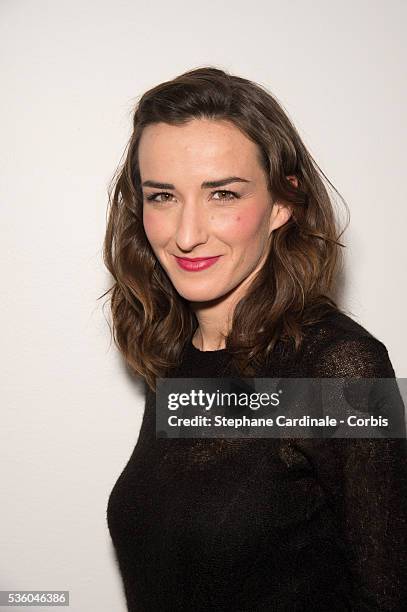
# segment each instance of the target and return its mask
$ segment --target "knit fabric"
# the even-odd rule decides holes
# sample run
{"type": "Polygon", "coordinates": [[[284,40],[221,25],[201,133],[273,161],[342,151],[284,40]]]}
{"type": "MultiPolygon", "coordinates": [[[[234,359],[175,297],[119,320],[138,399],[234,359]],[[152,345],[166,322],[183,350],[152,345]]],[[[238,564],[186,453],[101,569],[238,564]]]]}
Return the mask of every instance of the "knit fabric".
{"type": "MultiPolygon", "coordinates": [[[[328,612],[407,611],[407,444],[405,439],[299,439],[229,438],[173,439],[155,438],[155,395],[148,388],[142,425],[133,453],[110,493],[107,509],[107,521],[122,578],[128,610],[132,612],[177,612],[222,611],[245,612],[328,612]]],[[[255,375],[261,377],[332,377],[395,378],[395,373],[385,345],[350,317],[338,311],[334,311],[309,329],[301,351],[295,358],[277,346],[270,361],[255,375]]],[[[201,352],[189,340],[173,377],[217,377],[227,375],[230,356],[226,349],[201,352]]]]}

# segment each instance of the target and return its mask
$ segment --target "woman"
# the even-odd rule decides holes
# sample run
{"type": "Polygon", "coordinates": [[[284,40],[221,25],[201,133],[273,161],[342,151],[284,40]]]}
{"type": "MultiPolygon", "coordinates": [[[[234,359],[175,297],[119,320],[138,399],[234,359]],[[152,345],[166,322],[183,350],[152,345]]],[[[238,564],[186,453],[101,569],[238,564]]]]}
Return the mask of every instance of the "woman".
{"type": "Polygon", "coordinates": [[[110,207],[105,245],[105,262],[115,281],[110,294],[115,341],[131,370],[145,380],[147,393],[144,416],[137,444],[109,497],[107,518],[125,588],[128,609],[135,612],[219,610],[247,611],[406,610],[407,473],[405,439],[175,439],[155,438],[155,381],[161,377],[332,377],[395,378],[395,374],[384,344],[337,307],[332,294],[340,263],[339,233],[333,207],[317,166],[282,108],[269,92],[252,82],[210,67],[196,69],[155,87],[142,96],[134,113],[134,128],[125,159],[110,194],[110,207]]]}

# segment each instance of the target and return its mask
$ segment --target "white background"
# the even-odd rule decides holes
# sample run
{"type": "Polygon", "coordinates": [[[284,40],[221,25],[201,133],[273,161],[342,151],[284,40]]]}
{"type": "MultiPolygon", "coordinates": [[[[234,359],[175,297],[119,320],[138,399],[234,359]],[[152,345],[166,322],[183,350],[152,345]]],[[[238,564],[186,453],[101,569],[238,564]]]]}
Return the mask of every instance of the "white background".
{"type": "Polygon", "coordinates": [[[402,0],[302,1],[155,1],[2,0],[0,5],[1,109],[1,246],[2,280],[1,525],[0,589],[69,589],[72,611],[124,612],[126,608],[105,517],[108,495],[136,443],[143,410],[143,396],[126,373],[111,340],[99,297],[111,284],[101,258],[107,200],[107,186],[130,135],[132,110],[138,96],[150,87],[198,66],[214,65],[263,84],[277,97],[299,130],[312,155],[349,204],[352,222],[344,238],[347,245],[346,282],[341,303],[354,313],[355,318],[386,345],[398,377],[407,377],[407,366],[404,358],[406,286],[404,269],[406,237],[406,120],[405,37],[407,4],[402,0]]]}

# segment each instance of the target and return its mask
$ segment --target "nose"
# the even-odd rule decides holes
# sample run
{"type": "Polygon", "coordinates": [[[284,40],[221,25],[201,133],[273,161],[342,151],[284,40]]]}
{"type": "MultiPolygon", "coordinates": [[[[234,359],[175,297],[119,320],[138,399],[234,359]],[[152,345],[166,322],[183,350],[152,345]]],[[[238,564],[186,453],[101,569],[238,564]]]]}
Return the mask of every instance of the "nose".
{"type": "Polygon", "coordinates": [[[190,200],[185,202],[179,209],[179,214],[176,225],[175,241],[179,249],[183,251],[192,251],[197,245],[206,243],[208,238],[208,214],[199,200],[190,200]]]}

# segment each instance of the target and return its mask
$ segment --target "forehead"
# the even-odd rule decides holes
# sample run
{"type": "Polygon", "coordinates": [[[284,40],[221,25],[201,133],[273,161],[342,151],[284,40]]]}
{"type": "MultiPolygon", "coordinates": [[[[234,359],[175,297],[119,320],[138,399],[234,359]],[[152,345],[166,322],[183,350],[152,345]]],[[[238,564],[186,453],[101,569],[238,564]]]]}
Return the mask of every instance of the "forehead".
{"type": "Polygon", "coordinates": [[[183,125],[176,126],[161,122],[156,124],[148,125],[143,131],[140,140],[138,154],[141,173],[153,173],[163,168],[169,171],[185,168],[199,167],[204,171],[210,171],[212,167],[215,174],[220,172],[224,164],[225,170],[242,171],[254,170],[259,166],[257,145],[232,123],[225,120],[195,119],[183,125]]]}

